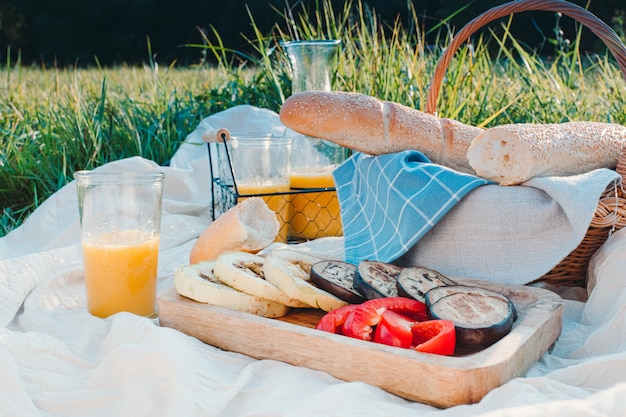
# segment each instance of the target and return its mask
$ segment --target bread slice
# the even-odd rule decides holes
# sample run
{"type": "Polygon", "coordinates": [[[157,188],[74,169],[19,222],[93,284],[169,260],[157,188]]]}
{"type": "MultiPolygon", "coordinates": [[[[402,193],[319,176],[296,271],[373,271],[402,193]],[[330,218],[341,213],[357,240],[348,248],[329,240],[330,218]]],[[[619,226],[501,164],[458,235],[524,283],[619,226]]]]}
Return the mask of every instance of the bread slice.
{"type": "Polygon", "coordinates": [[[228,252],[219,256],[215,264],[214,273],[217,278],[225,284],[240,291],[248,294],[280,303],[290,307],[300,308],[304,307],[308,307],[308,305],[300,301],[289,296],[283,291],[272,283],[265,279],[264,268],[265,258],[257,255],[244,252],[228,252]]]}
{"type": "Polygon", "coordinates": [[[270,210],[264,200],[259,197],[252,197],[244,200],[233,207],[219,217],[208,226],[200,236],[192,248],[190,255],[190,263],[194,264],[203,261],[215,260],[223,253],[234,251],[241,251],[255,253],[270,245],[275,239],[278,234],[280,226],[274,211],[270,210]]]}
{"type": "Polygon", "coordinates": [[[319,308],[327,312],[348,304],[347,302],[314,285],[310,281],[310,273],[312,265],[323,260],[314,256],[300,252],[288,249],[275,249],[269,253],[263,267],[264,272],[266,279],[278,287],[290,297],[299,300],[313,308],[319,308]]]}
{"type": "Polygon", "coordinates": [[[282,317],[290,311],[289,307],[278,302],[251,295],[237,290],[222,283],[214,274],[215,261],[208,261],[186,266],[177,269],[174,276],[174,281],[177,292],[181,295],[196,301],[230,309],[249,313],[270,318],[282,317]]]}

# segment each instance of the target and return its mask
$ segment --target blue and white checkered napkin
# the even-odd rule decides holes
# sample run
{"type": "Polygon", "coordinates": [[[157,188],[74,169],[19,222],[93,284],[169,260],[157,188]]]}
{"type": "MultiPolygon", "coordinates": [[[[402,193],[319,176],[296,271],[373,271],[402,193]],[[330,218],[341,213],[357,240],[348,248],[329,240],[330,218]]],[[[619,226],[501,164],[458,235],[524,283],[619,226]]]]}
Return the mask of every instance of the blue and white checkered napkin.
{"type": "Polygon", "coordinates": [[[431,163],[428,158],[418,151],[403,151],[403,152],[378,156],[356,154],[334,171],[334,176],[340,203],[344,234],[345,260],[352,263],[357,263],[362,260],[393,261],[404,254],[423,236],[458,202],[469,192],[479,186],[489,184],[488,180],[455,171],[440,165],[431,163]]]}

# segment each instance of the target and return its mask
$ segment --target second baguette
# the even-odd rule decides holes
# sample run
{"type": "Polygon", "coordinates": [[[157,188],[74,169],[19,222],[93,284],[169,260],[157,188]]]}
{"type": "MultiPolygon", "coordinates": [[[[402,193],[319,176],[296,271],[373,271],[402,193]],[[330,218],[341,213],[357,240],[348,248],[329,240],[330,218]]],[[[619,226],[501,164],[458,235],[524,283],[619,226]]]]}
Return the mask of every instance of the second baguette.
{"type": "Polygon", "coordinates": [[[626,127],[616,124],[593,122],[567,122],[559,124],[517,124],[503,125],[491,128],[475,138],[468,151],[468,161],[479,176],[492,180],[502,185],[513,185],[522,183],[534,177],[559,176],[579,174],[598,168],[615,168],[626,143],[626,127]]]}

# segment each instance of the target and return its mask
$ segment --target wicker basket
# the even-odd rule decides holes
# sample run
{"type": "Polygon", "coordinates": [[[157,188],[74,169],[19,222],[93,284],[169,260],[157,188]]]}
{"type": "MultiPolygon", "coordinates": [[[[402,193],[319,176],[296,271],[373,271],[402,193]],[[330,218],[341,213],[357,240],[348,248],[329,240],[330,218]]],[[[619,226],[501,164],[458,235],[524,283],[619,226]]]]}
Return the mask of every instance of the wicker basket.
{"type": "MultiPolygon", "coordinates": [[[[602,21],[586,10],[574,4],[560,0],[519,0],[503,4],[488,10],[465,25],[452,40],[438,62],[429,88],[425,111],[432,114],[436,113],[438,97],[446,70],[458,49],[475,32],[487,23],[514,13],[526,11],[544,11],[559,12],[574,19],[587,27],[604,42],[615,58],[626,81],[626,47],[615,32],[602,21]]],[[[554,285],[565,286],[586,286],[588,265],[591,257],[613,232],[626,226],[626,195],[621,186],[610,186],[600,199],[592,221],[584,238],[577,248],[566,257],[552,270],[538,280],[554,285]]],[[[616,168],[617,172],[626,180],[626,149],[625,149],[616,168]]]]}

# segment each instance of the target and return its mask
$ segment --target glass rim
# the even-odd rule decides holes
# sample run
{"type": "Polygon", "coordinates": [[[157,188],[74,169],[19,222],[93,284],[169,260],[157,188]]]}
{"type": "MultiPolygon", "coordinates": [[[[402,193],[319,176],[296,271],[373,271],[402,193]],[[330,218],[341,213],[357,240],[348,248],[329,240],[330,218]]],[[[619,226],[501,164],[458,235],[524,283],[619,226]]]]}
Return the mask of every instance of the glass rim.
{"type": "Polygon", "coordinates": [[[295,46],[295,45],[300,46],[333,46],[341,44],[343,42],[340,40],[291,40],[289,41],[279,41],[279,44],[284,47],[295,46]]]}
{"type": "Polygon", "coordinates": [[[143,172],[131,171],[105,172],[99,172],[91,170],[78,170],[73,173],[73,177],[76,181],[95,183],[105,183],[109,182],[122,183],[134,183],[149,182],[162,181],[166,175],[161,171],[141,171],[143,172]]]}
{"type": "Polygon", "coordinates": [[[253,138],[260,138],[262,139],[276,137],[273,133],[259,133],[239,132],[230,132],[229,138],[240,138],[244,139],[253,138]]]}
{"type": "Polygon", "coordinates": [[[236,142],[250,144],[264,144],[268,143],[285,144],[289,144],[293,142],[293,138],[289,137],[267,136],[261,136],[259,137],[242,137],[244,138],[231,137],[227,142],[236,142]]]}

